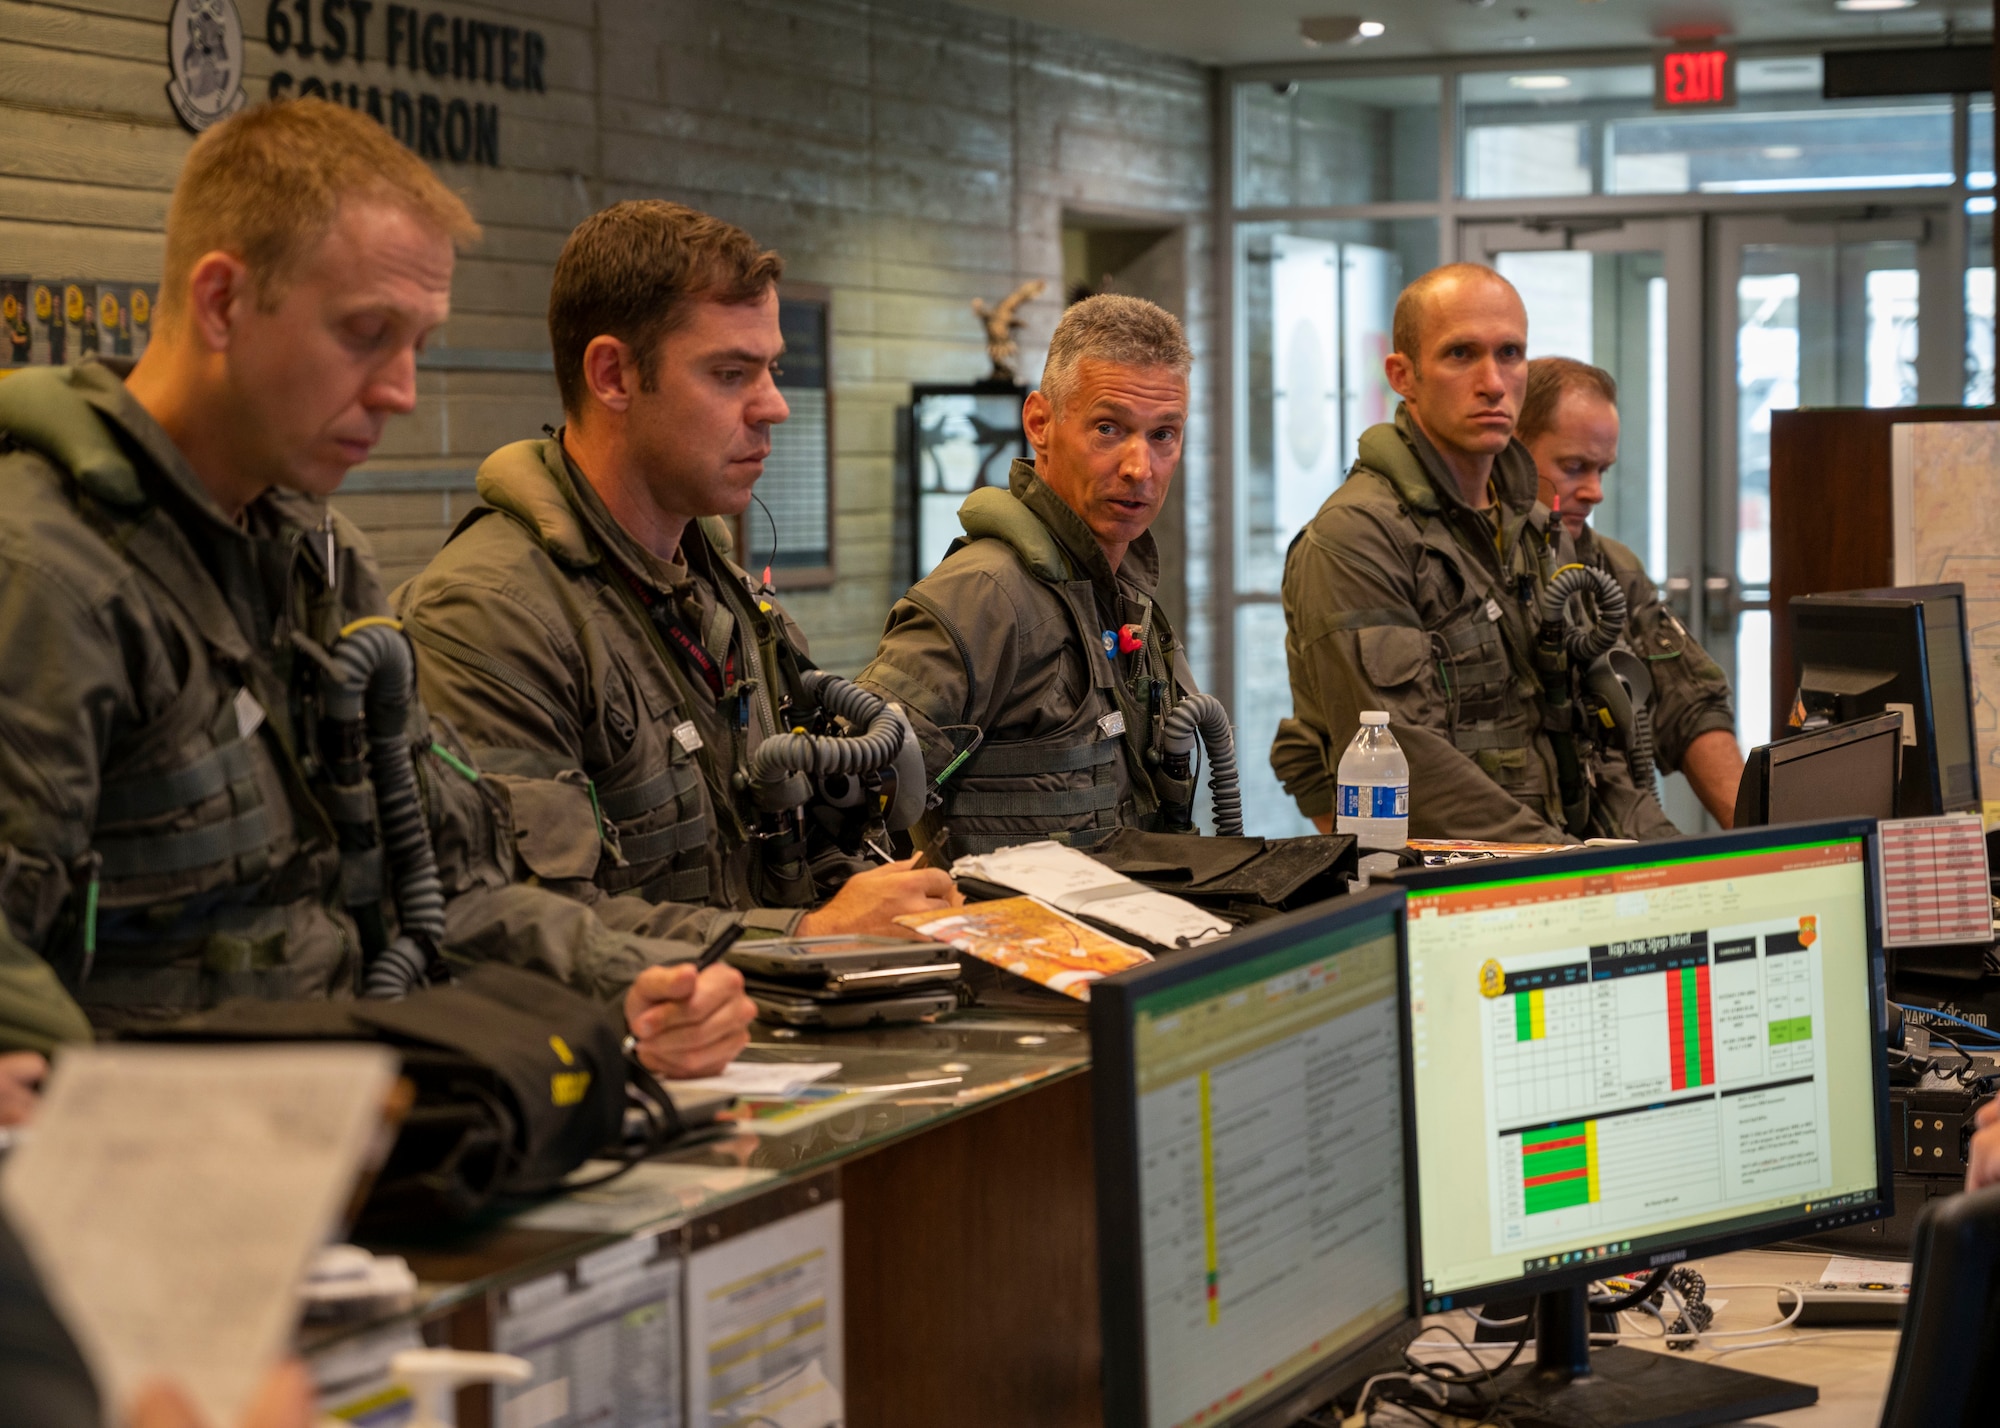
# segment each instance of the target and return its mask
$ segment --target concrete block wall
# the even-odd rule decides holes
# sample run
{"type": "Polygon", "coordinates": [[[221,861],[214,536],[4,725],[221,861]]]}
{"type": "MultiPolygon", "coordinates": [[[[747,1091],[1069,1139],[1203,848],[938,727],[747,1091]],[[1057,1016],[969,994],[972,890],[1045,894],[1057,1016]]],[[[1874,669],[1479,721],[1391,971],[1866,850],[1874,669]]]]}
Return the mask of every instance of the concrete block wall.
{"type": "MultiPolygon", "coordinates": [[[[1026,310],[1023,373],[1032,381],[1059,311],[1065,214],[1185,225],[1190,283],[1185,313],[1200,361],[1214,349],[1210,275],[1212,76],[1197,66],[1117,44],[928,0],[504,0],[438,6],[448,14],[537,29],[547,40],[545,94],[411,77],[382,63],[380,6],[367,63],[331,65],[274,54],[263,39],[264,5],[241,0],[249,94],[262,98],[275,71],[462,95],[500,106],[500,168],[439,164],[485,227],[484,243],[460,259],[452,319],[420,377],[419,410],[392,423],[380,452],[336,498],[371,534],[391,584],[417,571],[473,501],[470,475],[486,451],[561,419],[551,375],[541,369],[548,274],[569,228],[599,205],[630,197],[672,197],[738,222],[786,256],[789,277],[833,290],[836,581],[829,589],[782,592],[827,667],[851,673],[871,653],[885,613],[899,591],[897,417],[913,383],[975,380],[986,371],[982,332],[967,305],[1039,276],[1049,293],[1026,310]]],[[[156,279],[167,196],[189,143],[165,97],[167,0],[0,1],[0,272],[140,281],[156,279]]],[[[1183,477],[1190,553],[1184,632],[1204,650],[1213,404],[1225,389],[1203,362],[1183,477]]]]}

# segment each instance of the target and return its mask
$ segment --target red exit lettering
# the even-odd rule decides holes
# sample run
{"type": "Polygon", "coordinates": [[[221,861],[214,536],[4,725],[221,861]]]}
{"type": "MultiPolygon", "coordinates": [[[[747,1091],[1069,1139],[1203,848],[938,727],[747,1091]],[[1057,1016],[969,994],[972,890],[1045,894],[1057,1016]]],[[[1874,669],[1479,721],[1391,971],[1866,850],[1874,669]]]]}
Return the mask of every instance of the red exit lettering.
{"type": "Polygon", "coordinates": [[[1674,52],[1663,55],[1661,69],[1661,96],[1668,107],[1725,105],[1730,102],[1728,76],[1729,56],[1725,50],[1674,52]]]}

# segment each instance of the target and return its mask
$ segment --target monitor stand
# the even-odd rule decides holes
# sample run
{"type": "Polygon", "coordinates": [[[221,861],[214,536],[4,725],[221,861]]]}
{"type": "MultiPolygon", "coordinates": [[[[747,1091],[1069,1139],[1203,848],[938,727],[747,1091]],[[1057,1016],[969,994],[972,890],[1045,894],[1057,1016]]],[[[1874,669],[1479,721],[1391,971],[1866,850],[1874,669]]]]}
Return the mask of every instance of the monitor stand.
{"type": "Polygon", "coordinates": [[[1586,1288],[1541,1294],[1535,1302],[1535,1363],[1506,1370],[1491,1387],[1510,1398],[1505,1415],[1517,1424],[1547,1425],[1551,1428],[1592,1428],[1609,1423],[1628,1428],[1685,1428],[1750,1419],[1814,1404],[1819,1396],[1817,1387],[1699,1362],[1677,1354],[1617,1345],[1591,1350],[1586,1288]]]}

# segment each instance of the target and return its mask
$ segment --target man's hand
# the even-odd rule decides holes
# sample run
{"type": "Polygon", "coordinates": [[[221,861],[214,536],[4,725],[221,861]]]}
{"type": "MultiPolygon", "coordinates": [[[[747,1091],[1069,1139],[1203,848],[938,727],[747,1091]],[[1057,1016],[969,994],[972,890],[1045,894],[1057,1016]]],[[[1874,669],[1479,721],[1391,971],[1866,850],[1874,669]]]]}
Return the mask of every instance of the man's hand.
{"type": "Polygon", "coordinates": [[[916,869],[915,857],[854,874],[825,906],[802,919],[795,930],[798,936],[865,935],[910,938],[912,932],[892,920],[901,915],[940,911],[964,903],[950,875],[939,869],[916,869]]]}
{"type": "MultiPolygon", "coordinates": [[[[241,1420],[241,1428],[310,1428],[314,1418],[314,1391],[311,1377],[298,1361],[287,1361],[267,1373],[241,1420]]],[[[144,1385],[136,1396],[126,1420],[130,1428],[209,1428],[179,1385],[168,1379],[156,1379],[144,1385]]]]}
{"type": "Polygon", "coordinates": [[[30,1119],[38,1100],[40,1084],[48,1069],[48,1063],[40,1054],[32,1052],[0,1053],[0,1127],[19,1125],[30,1119]]]}
{"type": "Polygon", "coordinates": [[[646,968],[627,991],[624,1014],[641,1062],[653,1074],[673,1080],[717,1075],[749,1042],[748,1028],[757,1010],[744,992],[743,978],[736,969],[722,962],[698,973],[691,963],[646,968]]]}
{"type": "Polygon", "coordinates": [[[1989,1101],[1978,1108],[1975,1118],[1976,1131],[1969,1145],[1966,1190],[1971,1191],[2000,1183],[2000,1101],[1989,1101]]]}
{"type": "Polygon", "coordinates": [[[1331,835],[1334,830],[1334,818],[1332,813],[1317,815],[1311,815],[1310,820],[1317,832],[1323,835],[1331,835]]]}

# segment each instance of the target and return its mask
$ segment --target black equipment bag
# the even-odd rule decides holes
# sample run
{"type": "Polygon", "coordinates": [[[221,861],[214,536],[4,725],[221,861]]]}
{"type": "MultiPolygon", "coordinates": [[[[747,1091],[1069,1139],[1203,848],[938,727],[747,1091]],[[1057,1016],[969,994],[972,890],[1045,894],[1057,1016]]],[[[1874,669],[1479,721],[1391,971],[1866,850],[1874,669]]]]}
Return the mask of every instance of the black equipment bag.
{"type": "Polygon", "coordinates": [[[1238,923],[1302,908],[1346,892],[1346,881],[1358,874],[1358,852],[1353,836],[1338,834],[1269,839],[1247,836],[1198,836],[1144,831],[1126,826],[1087,850],[1095,860],[1148,886],[1178,896],[1238,923]]]}
{"type": "Polygon", "coordinates": [[[422,990],[400,1001],[355,1000],[294,1002],[236,999],[198,1015],[122,1034],[123,1039],[198,1041],[367,1040],[396,1049],[415,1097],[360,1215],[363,1229],[463,1218],[482,1210],[497,1197],[538,1195],[554,1190],[579,1165],[596,1154],[618,1155],[629,1083],[635,1083],[645,1102],[671,1106],[663,1090],[622,1054],[622,1028],[612,1010],[541,974],[500,964],[483,964],[449,985],[422,990]]]}

